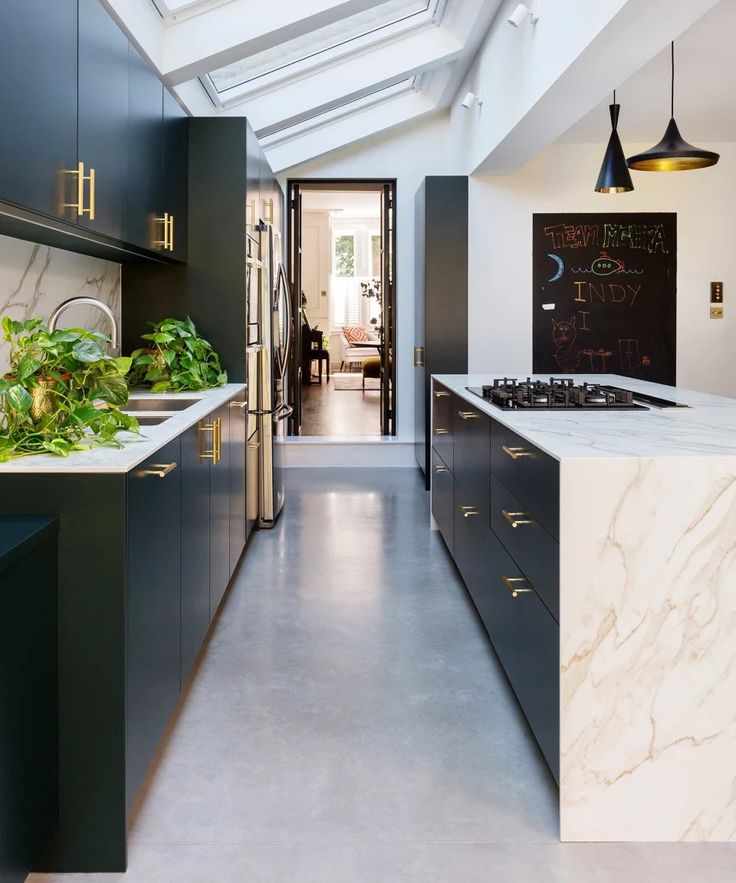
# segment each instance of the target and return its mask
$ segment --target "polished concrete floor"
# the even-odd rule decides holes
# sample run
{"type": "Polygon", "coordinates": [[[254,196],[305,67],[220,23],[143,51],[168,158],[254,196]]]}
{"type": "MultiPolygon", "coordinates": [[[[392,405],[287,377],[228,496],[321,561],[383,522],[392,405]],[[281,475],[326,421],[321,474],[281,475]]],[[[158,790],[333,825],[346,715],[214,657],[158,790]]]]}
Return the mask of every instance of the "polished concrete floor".
{"type": "MultiPolygon", "coordinates": [[[[334,376],[328,383],[324,377],[321,385],[316,383],[307,384],[302,387],[303,393],[302,436],[357,437],[380,436],[380,390],[358,390],[334,389],[334,376]]],[[[356,371],[356,379],[360,381],[360,374],[356,371]]]]}
{"type": "Polygon", "coordinates": [[[557,838],[557,792],[439,536],[429,530],[428,500],[415,470],[310,470],[289,471],[287,508],[275,530],[256,534],[142,801],[130,838],[130,863],[127,875],[36,876],[33,883],[358,883],[732,883],[736,877],[736,845],[560,844],[557,838]]]}

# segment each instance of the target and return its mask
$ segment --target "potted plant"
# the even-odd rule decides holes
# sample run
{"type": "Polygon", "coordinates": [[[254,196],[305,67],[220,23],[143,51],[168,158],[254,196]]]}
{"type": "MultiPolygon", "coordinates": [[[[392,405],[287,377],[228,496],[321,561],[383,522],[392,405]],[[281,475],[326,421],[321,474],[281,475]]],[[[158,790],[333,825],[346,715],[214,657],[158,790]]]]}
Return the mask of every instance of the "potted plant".
{"type": "Polygon", "coordinates": [[[125,377],[130,366],[130,359],[110,357],[101,346],[110,341],[104,335],[77,328],[57,329],[51,333],[39,317],[21,322],[5,317],[2,321],[3,338],[10,345],[9,370],[0,381],[0,463],[15,457],[44,453],[66,456],[72,451],[99,445],[121,446],[116,436],[123,431],[138,431],[138,421],[118,409],[128,401],[128,389],[125,377]]]}
{"type": "Polygon", "coordinates": [[[142,335],[142,339],[150,342],[151,346],[138,349],[131,354],[132,363],[130,382],[132,386],[148,386],[152,392],[177,391],[198,391],[224,385],[227,381],[227,374],[222,368],[217,354],[206,340],[199,336],[192,320],[188,317],[183,321],[169,318],[157,323],[152,323],[153,332],[142,335]]]}

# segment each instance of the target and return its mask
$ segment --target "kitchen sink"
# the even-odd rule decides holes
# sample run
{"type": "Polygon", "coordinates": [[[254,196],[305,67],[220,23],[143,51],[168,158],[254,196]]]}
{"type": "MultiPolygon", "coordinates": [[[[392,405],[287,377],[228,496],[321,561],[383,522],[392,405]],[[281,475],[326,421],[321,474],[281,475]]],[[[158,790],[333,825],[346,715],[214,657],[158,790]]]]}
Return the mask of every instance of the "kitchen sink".
{"type": "Polygon", "coordinates": [[[140,426],[154,426],[159,425],[168,420],[170,416],[152,414],[132,415],[131,412],[126,409],[123,413],[131,414],[131,416],[135,416],[140,426]]]}
{"type": "Polygon", "coordinates": [[[193,405],[198,403],[198,399],[174,397],[168,398],[130,398],[123,409],[127,412],[172,412],[181,411],[193,405]]]}

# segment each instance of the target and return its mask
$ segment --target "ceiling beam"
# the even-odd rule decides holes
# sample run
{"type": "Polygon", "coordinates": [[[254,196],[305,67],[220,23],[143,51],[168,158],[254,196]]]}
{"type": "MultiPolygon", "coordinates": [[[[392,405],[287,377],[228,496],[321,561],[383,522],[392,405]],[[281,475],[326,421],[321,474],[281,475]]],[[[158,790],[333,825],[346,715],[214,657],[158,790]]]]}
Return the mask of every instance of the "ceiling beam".
{"type": "Polygon", "coordinates": [[[207,9],[206,13],[167,23],[164,47],[163,74],[169,84],[176,85],[265,50],[275,48],[282,43],[376,6],[375,0],[264,0],[258,3],[251,0],[234,0],[224,5],[207,9]]]}

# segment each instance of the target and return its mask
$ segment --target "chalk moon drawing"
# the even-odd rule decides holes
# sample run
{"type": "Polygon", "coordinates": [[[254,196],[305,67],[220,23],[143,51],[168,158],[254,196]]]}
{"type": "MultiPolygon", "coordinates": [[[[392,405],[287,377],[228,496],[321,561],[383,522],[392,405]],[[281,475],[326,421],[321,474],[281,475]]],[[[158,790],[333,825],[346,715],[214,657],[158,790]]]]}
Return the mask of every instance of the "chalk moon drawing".
{"type": "Polygon", "coordinates": [[[554,282],[560,279],[564,272],[564,264],[562,260],[559,256],[555,254],[549,253],[547,256],[557,263],[557,270],[555,274],[547,282],[554,282]]]}

